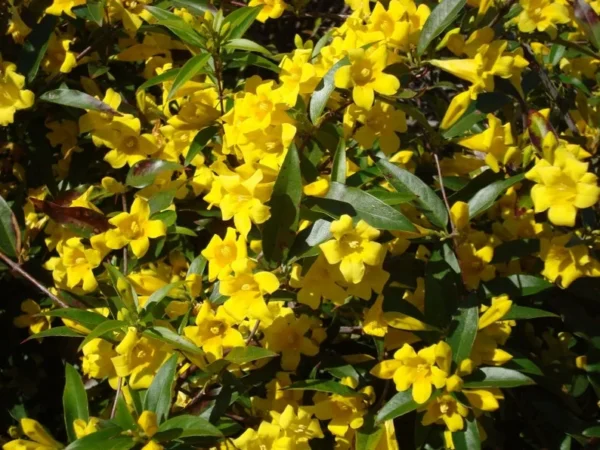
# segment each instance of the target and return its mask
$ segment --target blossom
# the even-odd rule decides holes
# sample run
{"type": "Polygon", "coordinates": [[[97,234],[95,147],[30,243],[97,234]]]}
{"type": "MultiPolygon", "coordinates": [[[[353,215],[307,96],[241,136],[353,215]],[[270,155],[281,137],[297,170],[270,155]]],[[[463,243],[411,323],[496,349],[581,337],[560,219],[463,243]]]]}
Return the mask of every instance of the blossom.
{"type": "Polygon", "coordinates": [[[235,448],[242,450],[267,449],[289,449],[293,448],[293,439],[290,437],[282,435],[280,426],[263,421],[260,424],[257,431],[251,428],[247,428],[242,434],[233,441],[235,448]]]}
{"type": "Polygon", "coordinates": [[[280,64],[281,72],[279,76],[281,83],[285,102],[292,106],[295,105],[298,95],[304,95],[312,93],[315,89],[319,80],[316,74],[316,69],[311,63],[312,49],[296,49],[291,56],[285,55],[280,64]]]}
{"type": "Polygon", "coordinates": [[[535,31],[546,32],[553,38],[557,35],[557,25],[570,22],[570,17],[568,8],[562,2],[547,0],[520,0],[519,3],[522,7],[522,11],[514,20],[518,25],[519,31],[526,33],[531,33],[535,31]]]}
{"type": "Polygon", "coordinates": [[[73,428],[75,432],[77,439],[80,439],[86,436],[94,433],[99,430],[100,419],[96,417],[90,417],[88,421],[82,419],[78,419],[74,420],[73,424],[73,428]]]}
{"type": "Polygon", "coordinates": [[[82,368],[83,373],[92,378],[96,378],[101,379],[107,377],[111,378],[115,376],[115,370],[112,362],[112,358],[117,355],[110,343],[100,338],[95,338],[86,343],[83,347],[82,368]]]}
{"type": "Polygon", "coordinates": [[[557,282],[561,287],[566,288],[577,279],[583,277],[600,277],[600,263],[590,255],[590,252],[587,246],[582,244],[568,245],[572,238],[571,234],[566,234],[548,239],[541,239],[540,257],[544,262],[544,268],[541,274],[553,282],[557,282]]]}
{"type": "Polygon", "coordinates": [[[52,15],[59,16],[63,13],[69,16],[74,18],[76,17],[72,10],[72,8],[86,4],[87,0],[53,0],[53,3],[47,7],[45,12],[52,15]]]}
{"type": "Polygon", "coordinates": [[[0,92],[2,92],[0,99],[0,126],[6,126],[14,122],[14,115],[16,111],[29,108],[34,105],[34,95],[32,91],[23,89],[25,82],[25,77],[16,72],[16,64],[7,61],[3,61],[0,53],[0,92]]]}
{"type": "Polygon", "coordinates": [[[352,88],[352,97],[355,103],[361,108],[368,109],[373,105],[375,92],[385,95],[394,95],[398,90],[400,86],[400,82],[395,76],[383,72],[387,64],[387,51],[385,46],[380,45],[372,47],[367,50],[361,48],[349,50],[348,55],[351,65],[346,65],[339,68],[335,74],[335,86],[341,88],[348,89],[352,88]]]}
{"type": "Polygon", "coordinates": [[[292,371],[296,369],[300,361],[300,355],[314,356],[319,352],[319,346],[313,340],[305,336],[313,326],[313,320],[304,314],[297,319],[292,313],[287,315],[276,317],[273,321],[264,331],[264,337],[266,348],[282,355],[281,360],[281,366],[283,370],[292,371]]]}
{"type": "Polygon", "coordinates": [[[215,313],[212,309],[210,302],[206,301],[202,303],[195,320],[195,326],[188,326],[184,328],[184,334],[215,360],[222,359],[225,348],[240,347],[245,346],[245,342],[240,332],[233,327],[236,323],[235,319],[226,313],[223,306],[219,306],[215,313]]]}
{"type": "Polygon", "coordinates": [[[108,230],[105,234],[105,242],[107,247],[111,249],[119,249],[129,244],[135,256],[139,258],[143,257],[149,249],[149,238],[157,238],[166,235],[166,227],[163,221],[157,220],[150,220],[150,208],[148,202],[138,197],[134,201],[129,212],[123,212],[112,218],[108,221],[117,228],[108,230]]]}
{"type": "Polygon", "coordinates": [[[162,450],[164,447],[156,442],[151,438],[158,432],[158,422],[156,414],[152,411],[144,410],[140,415],[137,422],[138,425],[141,429],[148,441],[142,450],[162,450]]]}
{"type": "Polygon", "coordinates": [[[531,190],[531,194],[536,214],[548,210],[548,218],[554,225],[569,226],[575,226],[577,209],[588,208],[597,203],[600,195],[600,188],[597,184],[597,176],[592,173],[588,172],[588,164],[577,160],[574,156],[565,150],[559,148],[554,153],[554,160],[552,164],[544,159],[538,160],[535,166],[526,173],[526,178],[537,183],[531,190]]]}
{"type": "Polygon", "coordinates": [[[257,17],[258,21],[263,23],[270,19],[275,19],[281,17],[287,5],[284,0],[251,0],[247,5],[251,7],[258,6],[262,6],[262,7],[257,17]]]}
{"type": "Polygon", "coordinates": [[[339,305],[343,303],[347,296],[346,292],[339,284],[342,280],[341,274],[338,268],[329,264],[323,255],[319,255],[315,262],[311,265],[305,275],[302,275],[302,269],[300,265],[295,265],[292,270],[290,284],[292,287],[300,289],[297,295],[298,302],[307,305],[313,309],[317,309],[323,299],[329,300],[339,305]]]}
{"type": "Polygon", "coordinates": [[[206,248],[202,251],[202,255],[208,260],[208,277],[210,282],[216,279],[222,279],[230,275],[232,271],[232,263],[237,260],[246,258],[247,254],[246,241],[241,236],[236,239],[236,230],[232,228],[228,228],[224,239],[217,235],[214,235],[206,248]]]}
{"type": "Polygon", "coordinates": [[[107,10],[111,22],[121,20],[126,31],[132,34],[136,32],[143,23],[142,18],[144,15],[144,5],[152,3],[152,0],[138,0],[134,1],[124,0],[107,0],[107,10]]]}
{"type": "Polygon", "coordinates": [[[436,397],[429,403],[421,421],[423,425],[427,426],[433,423],[443,422],[449,431],[454,432],[464,429],[464,418],[468,416],[469,409],[452,396],[447,394],[436,397]]]}
{"type": "Polygon", "coordinates": [[[28,418],[24,418],[19,421],[23,432],[30,440],[19,439],[13,440],[3,445],[3,450],[19,450],[23,449],[40,450],[58,450],[64,448],[64,446],[58,442],[44,429],[40,423],[35,420],[28,418]]]}
{"type": "Polygon", "coordinates": [[[29,328],[30,333],[34,335],[51,327],[50,318],[45,316],[41,315],[42,311],[38,303],[31,299],[27,299],[21,303],[21,310],[24,314],[17,316],[13,322],[16,327],[21,328],[29,328]]]}
{"type": "Polygon", "coordinates": [[[356,284],[361,281],[365,273],[365,264],[373,266],[378,264],[382,257],[383,248],[381,244],[372,241],[380,236],[380,232],[376,229],[367,224],[364,220],[360,220],[355,228],[351,217],[344,214],[337,220],[332,222],[330,228],[334,238],[320,245],[321,250],[330,265],[340,263],[340,270],[345,280],[350,283],[356,284]]]}
{"type": "Polygon", "coordinates": [[[81,238],[71,237],[64,241],[63,245],[57,247],[60,256],[51,258],[45,263],[45,268],[53,271],[53,277],[57,285],[72,289],[80,288],[85,292],[93,292],[97,287],[98,283],[93,273],[93,269],[99,266],[102,260],[102,253],[98,250],[94,248],[88,248],[81,242],[81,238]]]}
{"type": "Polygon", "coordinates": [[[303,449],[309,450],[311,446],[307,443],[311,439],[320,439],[324,437],[318,420],[309,412],[308,408],[298,407],[296,412],[292,405],[287,405],[283,412],[271,411],[272,423],[276,425],[280,426],[285,436],[292,438],[295,443],[298,450],[303,449]]]}
{"type": "Polygon", "coordinates": [[[74,40],[67,35],[60,35],[56,33],[52,33],[49,40],[47,52],[45,58],[42,63],[42,68],[49,73],[70,73],[77,65],[76,54],[70,51],[70,47],[74,40]]]}
{"type": "Polygon", "coordinates": [[[479,232],[470,234],[468,240],[458,245],[456,249],[456,253],[462,272],[463,279],[467,288],[472,290],[477,288],[481,281],[488,281],[495,277],[495,267],[490,264],[493,258],[494,252],[494,248],[491,240],[484,234],[479,232]]]}
{"type": "Polygon", "coordinates": [[[385,360],[376,365],[370,372],[375,376],[385,379],[394,379],[397,391],[405,391],[412,386],[412,396],[415,402],[422,404],[428,401],[432,393],[433,386],[438,389],[444,387],[449,373],[451,357],[451,350],[448,344],[443,341],[422,349],[417,353],[408,343],[394,353],[394,360],[385,360]]]}
{"type": "Polygon", "coordinates": [[[380,2],[377,2],[367,22],[367,28],[369,32],[380,33],[388,44],[405,52],[408,52],[412,46],[416,46],[418,42],[422,28],[430,14],[430,10],[428,6],[424,4],[416,5],[414,1],[410,0],[390,0],[387,11],[380,2]]]}

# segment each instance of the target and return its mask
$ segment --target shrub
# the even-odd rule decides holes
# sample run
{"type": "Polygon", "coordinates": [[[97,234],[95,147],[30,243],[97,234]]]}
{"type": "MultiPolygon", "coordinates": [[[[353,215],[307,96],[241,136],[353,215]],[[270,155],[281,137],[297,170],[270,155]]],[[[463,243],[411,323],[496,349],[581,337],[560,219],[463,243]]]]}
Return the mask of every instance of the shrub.
{"type": "Polygon", "coordinates": [[[1,8],[3,42],[0,63],[0,142],[1,148],[0,253],[7,319],[22,331],[3,326],[2,396],[11,415],[3,450],[187,449],[198,448],[246,449],[551,448],[595,448],[600,432],[598,412],[600,385],[598,187],[600,3],[582,0],[470,0],[416,1],[410,0],[325,2],[269,0],[232,1],[184,0],[8,0],[1,8]]]}

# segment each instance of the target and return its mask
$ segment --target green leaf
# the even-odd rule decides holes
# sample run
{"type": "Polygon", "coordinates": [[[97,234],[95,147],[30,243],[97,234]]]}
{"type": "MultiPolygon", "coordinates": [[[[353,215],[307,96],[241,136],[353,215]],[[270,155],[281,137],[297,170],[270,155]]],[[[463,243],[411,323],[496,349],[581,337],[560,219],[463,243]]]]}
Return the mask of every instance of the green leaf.
{"type": "Polygon", "coordinates": [[[417,53],[420,57],[426,51],[430,43],[438,36],[443,33],[448,26],[454,21],[457,16],[464,8],[466,4],[466,0],[444,0],[434,8],[426,21],[421,32],[417,47],[417,53]]]}
{"type": "Polygon", "coordinates": [[[564,83],[573,85],[574,86],[585,94],[589,96],[591,96],[592,95],[590,91],[586,85],[578,78],[571,76],[563,74],[562,73],[559,77],[560,81],[564,83]]]}
{"type": "Polygon", "coordinates": [[[166,171],[180,170],[184,168],[179,164],[170,161],[166,161],[158,159],[145,159],[134,164],[129,171],[126,180],[127,185],[137,188],[143,188],[152,184],[158,175],[166,171]]]}
{"type": "Polygon", "coordinates": [[[193,274],[202,275],[204,272],[207,265],[207,260],[201,255],[199,255],[191,262],[187,272],[188,277],[193,274]]]}
{"type": "Polygon", "coordinates": [[[540,239],[518,239],[511,241],[505,242],[494,248],[494,254],[492,263],[506,263],[514,259],[518,259],[536,253],[540,251],[540,239]]]}
{"type": "Polygon", "coordinates": [[[181,281],[174,282],[164,286],[153,292],[144,305],[143,310],[146,312],[150,310],[150,307],[156,303],[160,303],[164,298],[168,296],[169,292],[174,289],[177,288],[185,283],[185,280],[179,280],[181,281]]]}
{"type": "Polygon", "coordinates": [[[77,370],[71,365],[67,363],[65,367],[65,387],[63,393],[63,405],[65,425],[69,441],[73,441],[77,439],[73,426],[74,420],[81,419],[87,422],[89,418],[88,401],[86,391],[81,377],[77,370]]]}
{"type": "Polygon", "coordinates": [[[37,333],[28,337],[24,342],[34,339],[39,339],[47,337],[72,337],[81,338],[85,336],[75,331],[68,327],[64,326],[60,326],[58,327],[54,327],[50,329],[37,333]]]}
{"type": "Polygon", "coordinates": [[[524,319],[547,318],[551,317],[554,318],[559,318],[559,316],[551,312],[535,308],[527,307],[513,304],[510,310],[501,320],[517,320],[524,319]]]}
{"type": "Polygon", "coordinates": [[[596,425],[588,428],[583,431],[582,434],[587,437],[594,437],[599,438],[600,436],[600,425],[596,425]]]}
{"type": "Polygon", "coordinates": [[[251,346],[245,347],[236,347],[232,348],[230,352],[225,356],[225,360],[235,364],[244,364],[261,359],[275,357],[279,356],[278,354],[269,350],[265,349],[261,347],[251,346]]]}
{"type": "MultiPolygon", "coordinates": [[[[381,423],[399,417],[417,409],[420,405],[413,400],[412,395],[412,388],[402,392],[399,392],[395,395],[380,409],[375,418],[376,423],[381,423]]],[[[430,401],[434,399],[439,395],[439,391],[433,391],[430,401]]]]}
{"type": "Polygon", "coordinates": [[[409,191],[416,196],[415,202],[419,208],[423,210],[430,222],[440,228],[444,229],[448,222],[448,213],[444,203],[432,189],[418,177],[407,171],[386,160],[378,160],[377,165],[388,182],[399,192],[409,191]]]}
{"type": "Polygon", "coordinates": [[[195,157],[197,155],[201,153],[209,142],[216,136],[220,129],[220,127],[216,126],[210,126],[199,131],[195,136],[191,144],[185,159],[184,165],[188,166],[195,157]]]}
{"type": "Polygon", "coordinates": [[[157,20],[158,24],[167,28],[184,42],[193,46],[203,48],[206,41],[206,38],[197,33],[193,27],[178,16],[161,8],[150,6],[145,6],[145,9],[149,11],[157,20]]]}
{"type": "Polygon", "coordinates": [[[333,160],[331,172],[331,181],[340,183],[345,185],[347,172],[346,161],[346,143],[345,139],[341,138],[338,143],[338,145],[333,160]]]}
{"type": "Polygon", "coordinates": [[[402,204],[407,203],[417,198],[412,194],[408,192],[391,192],[381,189],[375,188],[377,189],[372,189],[367,192],[385,203],[390,206],[396,206],[402,204]]]}
{"type": "Polygon", "coordinates": [[[524,296],[534,295],[545,290],[553,287],[553,285],[541,277],[523,274],[517,274],[506,277],[498,277],[490,281],[485,283],[485,287],[495,295],[507,294],[512,298],[516,298],[524,296]]]}
{"type": "Polygon", "coordinates": [[[229,22],[230,26],[228,34],[229,39],[234,39],[241,38],[246,32],[255,20],[262,8],[262,6],[258,6],[254,7],[247,7],[237,8],[224,18],[223,26],[229,22]]]}
{"type": "Polygon", "coordinates": [[[486,118],[487,114],[480,111],[474,109],[473,111],[469,112],[465,112],[461,118],[451,127],[441,135],[446,139],[452,139],[461,136],[465,134],[472,129],[474,125],[482,121],[486,118]]]}
{"type": "Polygon", "coordinates": [[[129,281],[116,267],[109,263],[105,263],[104,266],[108,273],[113,287],[123,305],[132,315],[137,316],[139,305],[137,293],[129,281]]]}
{"type": "Polygon", "coordinates": [[[173,395],[173,388],[176,377],[178,354],[173,354],[160,368],[156,374],[146,394],[144,401],[144,410],[152,411],[156,414],[158,425],[168,418],[171,406],[171,402],[173,395]]]}
{"type": "Polygon", "coordinates": [[[127,322],[119,320],[107,320],[94,328],[85,338],[81,343],[78,350],[81,350],[86,344],[94,339],[98,338],[116,331],[118,330],[122,331],[128,326],[127,322]]]}
{"type": "Polygon", "coordinates": [[[215,7],[210,4],[208,0],[170,0],[170,2],[173,6],[185,8],[191,13],[195,13],[202,16],[204,12],[208,11],[213,13],[217,12],[216,11],[215,7]]]}
{"type": "Polygon", "coordinates": [[[133,447],[137,443],[130,437],[118,437],[124,430],[117,426],[112,426],[103,428],[93,433],[75,441],[68,445],[65,450],[96,450],[100,449],[105,450],[126,450],[133,447]]]}
{"type": "Polygon", "coordinates": [[[100,26],[102,25],[104,14],[105,0],[88,0],[87,3],[88,17],[89,15],[90,19],[100,26]]]}
{"type": "Polygon", "coordinates": [[[495,387],[500,388],[510,388],[527,385],[535,384],[535,381],[526,375],[518,371],[501,367],[484,367],[474,371],[472,374],[464,378],[464,388],[491,388],[495,387]]]}
{"type": "Polygon", "coordinates": [[[286,260],[291,246],[295,238],[298,229],[299,215],[299,208],[302,195],[302,181],[298,151],[293,143],[288,150],[284,161],[275,182],[269,205],[271,209],[271,216],[263,226],[263,254],[268,262],[280,264],[286,260]]]}
{"type": "Polygon", "coordinates": [[[577,21],[583,30],[590,43],[600,50],[600,19],[599,17],[586,0],[574,0],[573,5],[574,14],[577,21]]]}
{"type": "Polygon", "coordinates": [[[68,106],[83,109],[104,112],[111,114],[118,114],[118,112],[113,109],[107,104],[86,93],[80,91],[69,89],[62,89],[63,88],[45,92],[39,98],[40,100],[65,106],[68,106]]]}
{"type": "Polygon", "coordinates": [[[222,432],[207,420],[201,417],[190,415],[182,415],[171,418],[160,425],[157,432],[152,438],[159,441],[168,441],[190,437],[222,437],[222,432]]]}
{"type": "Polygon", "coordinates": [[[11,209],[2,196],[0,196],[0,251],[9,257],[16,258],[18,253],[17,249],[20,244],[17,240],[17,233],[18,225],[15,217],[11,209]]]}
{"type": "Polygon", "coordinates": [[[161,84],[166,81],[174,79],[177,75],[181,69],[179,68],[175,68],[166,71],[148,80],[140,85],[137,89],[137,91],[142,91],[147,89],[150,87],[161,84]]]}
{"type": "Polygon", "coordinates": [[[473,416],[470,417],[465,420],[465,429],[452,433],[452,438],[455,450],[481,450],[481,442],[477,421],[473,416]]]}
{"type": "Polygon", "coordinates": [[[26,76],[28,82],[31,83],[35,78],[38,72],[41,63],[46,53],[50,38],[56,27],[58,18],[53,15],[46,14],[39,23],[32,30],[24,44],[20,52],[17,67],[18,72],[26,76]]]}
{"type": "Polygon", "coordinates": [[[172,85],[166,101],[170,101],[181,87],[195,76],[202,72],[207,63],[211,59],[211,54],[207,53],[199,53],[188,60],[179,71],[172,85]]]}
{"type": "Polygon", "coordinates": [[[197,355],[201,355],[203,354],[202,350],[191,341],[186,338],[167,328],[163,327],[153,327],[146,330],[142,333],[148,336],[170,344],[176,348],[182,351],[197,355]]]}
{"type": "Polygon", "coordinates": [[[360,394],[351,388],[336,381],[328,380],[309,379],[296,382],[283,389],[286,390],[310,390],[335,394],[348,397],[351,396],[356,396],[360,394]]]}
{"type": "Polygon", "coordinates": [[[106,317],[93,311],[86,310],[75,308],[62,308],[60,309],[52,310],[38,314],[41,316],[66,318],[73,321],[91,330],[105,321],[110,320],[106,317]]]}
{"type": "Polygon", "coordinates": [[[385,430],[383,426],[376,426],[374,422],[374,415],[370,414],[364,417],[364,424],[360,429],[356,430],[355,450],[370,450],[377,449],[385,430]]]}
{"type": "Polygon", "coordinates": [[[334,80],[335,74],[339,68],[350,64],[349,58],[345,57],[332,66],[319,83],[311,97],[309,108],[309,113],[311,121],[316,125],[324,110],[329,98],[335,89],[334,80]]]}
{"type": "Polygon", "coordinates": [[[479,308],[476,302],[476,297],[473,293],[468,300],[469,306],[463,306],[458,309],[458,314],[453,317],[449,334],[447,341],[452,349],[452,359],[457,365],[470,355],[478,330],[479,308]]]}
{"type": "Polygon", "coordinates": [[[332,182],[326,198],[344,202],[350,205],[353,209],[357,218],[364,220],[372,226],[380,230],[403,231],[415,232],[416,230],[412,223],[401,213],[392,207],[368,193],[356,188],[346,186],[340,183],[332,182]]]}
{"type": "Polygon", "coordinates": [[[241,50],[260,53],[268,57],[272,57],[272,53],[268,49],[257,43],[251,40],[242,38],[237,38],[233,39],[230,39],[223,47],[227,49],[237,50],[241,50]]]}
{"type": "Polygon", "coordinates": [[[473,218],[482,213],[493,206],[498,196],[515,184],[523,180],[526,174],[519,174],[508,179],[492,183],[475,194],[468,203],[469,207],[469,217],[473,218]]]}
{"type": "Polygon", "coordinates": [[[111,422],[117,425],[124,429],[135,429],[137,426],[136,421],[130,411],[124,396],[121,392],[118,397],[115,411],[115,415],[111,422]]]}
{"type": "Polygon", "coordinates": [[[562,45],[556,43],[552,45],[549,56],[548,57],[548,62],[553,66],[557,65],[559,63],[563,56],[566,50],[566,47],[562,45]]]}

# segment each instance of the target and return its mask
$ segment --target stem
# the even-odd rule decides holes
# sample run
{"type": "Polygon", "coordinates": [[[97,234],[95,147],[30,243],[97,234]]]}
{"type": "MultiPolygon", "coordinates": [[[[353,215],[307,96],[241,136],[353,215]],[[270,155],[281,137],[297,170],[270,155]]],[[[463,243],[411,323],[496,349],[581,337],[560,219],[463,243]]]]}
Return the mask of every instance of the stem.
{"type": "Polygon", "coordinates": [[[113,419],[115,415],[119,397],[121,393],[123,378],[119,377],[117,389],[111,412],[110,419],[113,419]]]}
{"type": "Polygon", "coordinates": [[[38,281],[30,275],[22,268],[5,255],[0,252],[0,259],[5,263],[13,270],[19,273],[23,277],[45,294],[58,306],[62,308],[69,308],[69,305],[52,293],[44,286],[38,281]]]}
{"type": "Polygon", "coordinates": [[[451,225],[452,233],[456,237],[458,234],[456,227],[452,219],[451,210],[447,196],[443,182],[442,175],[441,167],[439,161],[438,155],[435,153],[433,153],[434,159],[436,165],[442,196],[448,212],[449,216],[449,220],[451,225]]]}
{"type": "MultiPolygon", "coordinates": [[[[123,271],[124,275],[127,275],[128,269],[128,255],[127,244],[123,249],[123,271]]],[[[122,194],[121,198],[122,200],[122,208],[124,212],[128,212],[127,202],[125,194],[122,194]]]]}
{"type": "Polygon", "coordinates": [[[250,334],[246,340],[246,345],[247,345],[251,342],[255,335],[258,330],[260,324],[260,320],[256,320],[254,327],[252,329],[250,334]]]}

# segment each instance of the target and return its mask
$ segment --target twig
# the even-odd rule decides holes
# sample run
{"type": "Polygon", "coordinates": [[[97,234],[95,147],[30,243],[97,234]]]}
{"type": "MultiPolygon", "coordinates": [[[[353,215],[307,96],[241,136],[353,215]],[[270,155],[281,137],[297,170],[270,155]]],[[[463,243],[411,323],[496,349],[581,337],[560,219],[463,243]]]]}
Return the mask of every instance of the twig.
{"type": "Polygon", "coordinates": [[[111,412],[110,419],[113,419],[115,415],[119,397],[120,397],[122,386],[123,378],[119,376],[118,380],[118,384],[116,393],[111,412]]]}
{"type": "Polygon", "coordinates": [[[94,46],[90,45],[87,47],[79,53],[76,57],[76,61],[78,62],[85,56],[89,53],[90,53],[93,47],[94,46]]]}
{"type": "Polygon", "coordinates": [[[250,334],[246,340],[246,345],[247,345],[251,342],[255,335],[258,330],[260,324],[260,320],[256,320],[255,324],[250,333],[250,334]]]}
{"type": "Polygon", "coordinates": [[[497,15],[493,19],[488,26],[490,27],[488,28],[493,28],[500,20],[510,9],[512,6],[516,1],[517,0],[508,0],[498,11],[497,15]]]}
{"type": "Polygon", "coordinates": [[[383,391],[377,402],[377,407],[376,405],[375,410],[379,410],[383,405],[385,401],[385,397],[386,397],[390,387],[391,382],[390,380],[386,380],[383,391]]]}
{"type": "MultiPolygon", "coordinates": [[[[124,275],[127,275],[128,269],[128,254],[127,245],[123,247],[123,271],[124,275]]],[[[122,201],[122,208],[124,212],[128,212],[127,202],[125,193],[123,193],[121,197],[122,201]]]]}
{"type": "Polygon", "coordinates": [[[434,159],[436,165],[442,196],[448,212],[453,236],[458,236],[458,232],[456,227],[452,219],[451,208],[447,196],[443,182],[441,168],[438,156],[436,153],[433,153],[434,159]]]}
{"type": "Polygon", "coordinates": [[[44,286],[8,257],[0,252],[0,259],[9,266],[13,270],[17,272],[50,298],[56,305],[62,308],[69,308],[69,305],[52,293],[44,286]]]}

